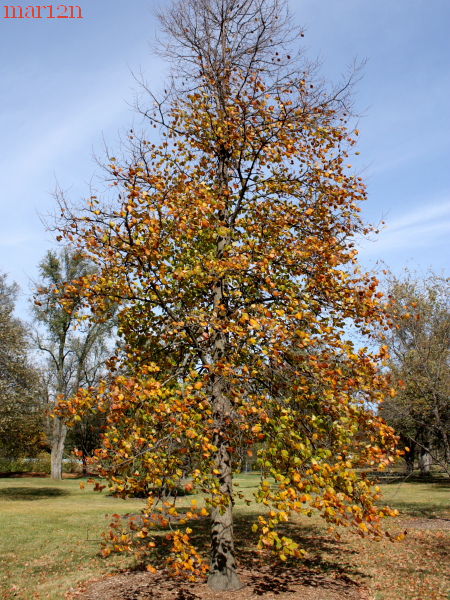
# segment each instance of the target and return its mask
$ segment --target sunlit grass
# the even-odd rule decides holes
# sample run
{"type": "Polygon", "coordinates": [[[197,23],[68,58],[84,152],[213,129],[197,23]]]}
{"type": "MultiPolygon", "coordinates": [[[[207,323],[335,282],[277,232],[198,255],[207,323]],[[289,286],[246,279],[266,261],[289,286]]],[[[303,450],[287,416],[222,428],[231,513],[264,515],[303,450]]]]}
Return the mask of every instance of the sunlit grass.
{"type": "Polygon", "coordinates": [[[384,501],[400,511],[405,516],[432,518],[450,518],[450,480],[444,480],[439,483],[399,482],[381,486],[383,490],[384,501]]]}
{"type": "MultiPolygon", "coordinates": [[[[111,563],[106,564],[98,555],[101,534],[109,522],[105,515],[139,510],[143,504],[142,500],[122,500],[95,493],[88,486],[84,491],[79,488],[79,481],[69,480],[54,482],[49,479],[21,478],[0,480],[0,523],[1,539],[0,588],[3,598],[46,598],[59,600],[63,597],[62,590],[66,590],[77,581],[94,576],[109,568],[111,563]]],[[[112,559],[117,564],[126,564],[124,560],[112,559]]]]}

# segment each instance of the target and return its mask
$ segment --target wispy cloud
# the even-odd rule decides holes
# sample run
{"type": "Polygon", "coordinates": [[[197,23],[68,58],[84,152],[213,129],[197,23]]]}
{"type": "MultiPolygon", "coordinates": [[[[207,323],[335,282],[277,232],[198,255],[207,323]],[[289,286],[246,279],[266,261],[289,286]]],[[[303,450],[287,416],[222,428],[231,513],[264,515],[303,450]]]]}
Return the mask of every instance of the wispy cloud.
{"type": "Polygon", "coordinates": [[[417,224],[425,224],[436,219],[446,218],[450,218],[450,201],[445,201],[447,202],[436,203],[430,206],[424,206],[414,210],[394,220],[387,224],[388,230],[392,232],[401,230],[417,224]]]}
{"type": "Polygon", "coordinates": [[[55,163],[60,156],[74,152],[78,146],[93,136],[93,132],[99,133],[102,129],[114,121],[118,114],[128,109],[122,94],[113,94],[111,90],[104,87],[101,91],[87,99],[83,103],[66,106],[63,115],[54,115],[54,122],[59,124],[49,130],[44,119],[41,124],[35,124],[35,134],[32,138],[24,139],[19,150],[14,153],[12,160],[7,159],[0,164],[1,171],[11,174],[25,174],[31,180],[32,175],[55,163]],[[68,119],[66,115],[71,115],[68,119]]]}
{"type": "Polygon", "coordinates": [[[423,160],[423,158],[435,154],[443,155],[448,150],[448,137],[443,133],[438,135],[434,135],[431,139],[424,141],[420,144],[413,144],[409,142],[405,142],[394,147],[387,153],[384,148],[379,150],[381,158],[375,156],[370,164],[363,169],[364,177],[374,178],[379,175],[397,170],[407,166],[410,168],[416,162],[423,160]]]}
{"type": "Polygon", "coordinates": [[[442,237],[447,235],[450,240],[450,200],[415,209],[387,223],[377,238],[371,241],[366,239],[360,241],[360,254],[367,256],[381,255],[386,252],[428,246],[442,242],[442,237]]]}

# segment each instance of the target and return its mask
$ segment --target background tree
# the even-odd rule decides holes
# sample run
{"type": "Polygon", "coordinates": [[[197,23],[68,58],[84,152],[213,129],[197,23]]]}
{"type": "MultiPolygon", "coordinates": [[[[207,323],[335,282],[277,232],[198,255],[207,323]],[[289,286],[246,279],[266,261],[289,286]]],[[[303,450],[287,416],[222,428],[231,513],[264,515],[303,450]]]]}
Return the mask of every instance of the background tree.
{"type": "Polygon", "coordinates": [[[0,274],[0,453],[6,458],[16,458],[23,455],[33,457],[41,450],[44,442],[43,411],[43,400],[40,385],[39,372],[31,366],[28,354],[30,346],[30,337],[24,324],[14,316],[14,307],[17,291],[17,286],[7,284],[6,275],[0,274]]]}
{"type": "Polygon", "coordinates": [[[414,462],[417,458],[422,474],[429,475],[432,460],[448,471],[450,460],[450,306],[450,280],[432,273],[422,280],[407,272],[404,277],[390,276],[387,287],[395,325],[391,331],[388,340],[391,353],[390,369],[394,382],[398,389],[398,395],[385,401],[381,408],[381,414],[400,434],[404,445],[410,448],[406,455],[409,470],[414,469],[414,462]]]}
{"type": "MultiPolygon", "coordinates": [[[[85,476],[88,472],[88,459],[94,456],[95,450],[101,447],[101,437],[104,431],[106,423],[105,415],[101,413],[86,415],[76,423],[69,430],[67,435],[66,446],[67,450],[74,450],[82,462],[82,471],[85,476]]],[[[105,372],[105,361],[111,354],[114,346],[109,338],[113,328],[113,319],[109,319],[107,328],[99,335],[92,347],[86,359],[83,370],[82,385],[86,387],[90,387],[97,386],[105,372]]]]}
{"type": "Polygon", "coordinates": [[[66,289],[66,299],[81,296],[97,318],[117,302],[119,327],[125,345],[109,378],[94,391],[81,391],[73,402],[60,404],[67,419],[89,410],[106,414],[109,425],[97,460],[113,491],[124,496],[146,488],[153,490],[139,528],[134,524],[127,533],[117,522],[112,534],[114,551],[137,547],[141,557],[151,556],[160,538],[152,536],[152,526],[187,520],[166,500],[160,504],[161,490],[178,487],[188,472],[193,488],[204,492],[207,506],[189,511],[191,518],[211,515],[211,557],[209,567],[191,539],[191,530],[172,525],[168,562],[175,572],[200,573],[209,570],[209,586],[218,590],[239,588],[233,540],[233,470],[239,468],[242,443],[250,449],[259,442],[258,459],[263,475],[256,500],[271,508],[254,526],[261,547],[275,550],[282,559],[305,554],[302,548],[276,530],[293,513],[317,511],[332,525],[347,525],[360,534],[381,535],[380,519],[393,511],[376,506],[377,493],[359,467],[385,466],[395,455],[395,434],[369,408],[385,396],[387,383],[379,369],[386,356],[386,347],[377,352],[355,347],[346,333],[348,321],[368,336],[374,323],[386,323],[375,278],[358,270],[353,238],[370,230],[358,217],[359,203],[366,198],[363,182],[348,170],[347,158],[356,138],[346,129],[346,89],[328,91],[317,85],[307,64],[291,52],[288,39],[298,34],[289,19],[285,3],[277,0],[185,0],[175,3],[161,19],[168,38],[166,50],[176,65],[166,99],[144,113],[151,124],[161,127],[162,143],[154,144],[145,137],[130,135],[130,156],[122,164],[111,157],[108,170],[118,195],[101,200],[95,197],[79,212],[61,199],[61,232],[97,265],[98,271],[66,289]],[[282,372],[289,373],[289,380],[279,383],[282,372]]]}
{"type": "MultiPolygon", "coordinates": [[[[58,254],[50,250],[40,264],[41,279],[35,296],[34,313],[38,327],[35,337],[37,348],[48,356],[46,367],[48,374],[49,398],[53,407],[58,398],[67,399],[76,393],[79,387],[92,385],[97,379],[108,353],[106,341],[112,335],[112,322],[110,318],[97,323],[77,320],[81,299],[74,298],[70,305],[63,306],[60,299],[62,291],[67,282],[75,281],[93,271],[93,265],[78,253],[69,248],[65,248],[58,254]]],[[[51,422],[51,478],[62,479],[62,463],[67,433],[67,428],[61,417],[55,416],[51,422]]],[[[82,426],[90,431],[89,441],[98,440],[98,432],[93,432],[94,422],[90,424],[86,423],[82,426]]]]}

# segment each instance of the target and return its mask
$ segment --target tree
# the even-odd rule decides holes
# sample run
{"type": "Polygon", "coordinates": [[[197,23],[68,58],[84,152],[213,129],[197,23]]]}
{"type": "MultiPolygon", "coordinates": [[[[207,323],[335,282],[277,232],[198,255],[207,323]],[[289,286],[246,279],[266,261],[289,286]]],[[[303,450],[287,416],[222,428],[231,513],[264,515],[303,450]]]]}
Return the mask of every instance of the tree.
{"type": "MultiPolygon", "coordinates": [[[[41,279],[35,297],[34,312],[38,327],[35,337],[37,348],[49,357],[46,365],[49,374],[48,381],[50,400],[54,407],[58,398],[66,399],[75,394],[80,386],[94,383],[107,355],[105,340],[112,333],[112,323],[110,318],[97,323],[77,320],[81,299],[74,297],[70,306],[61,304],[60,297],[66,283],[74,281],[92,271],[92,265],[78,253],[66,247],[58,254],[50,250],[40,264],[41,279]]],[[[58,416],[53,416],[51,428],[51,478],[62,479],[62,463],[67,433],[67,428],[63,420],[58,416]]]]}
{"type": "Polygon", "coordinates": [[[450,460],[450,399],[449,395],[450,385],[450,325],[449,288],[450,280],[432,273],[421,280],[407,272],[403,278],[390,275],[387,285],[395,327],[391,331],[388,341],[391,353],[390,370],[394,383],[398,389],[398,395],[387,400],[381,407],[381,414],[399,433],[405,446],[409,448],[406,457],[409,471],[413,471],[415,459],[418,459],[422,475],[429,475],[432,460],[448,471],[450,460]]]}
{"type": "MultiPolygon", "coordinates": [[[[70,428],[67,435],[66,448],[75,452],[82,462],[82,471],[83,475],[88,475],[88,460],[94,456],[95,450],[101,446],[101,439],[106,423],[104,414],[99,413],[92,415],[87,415],[82,419],[76,422],[74,426],[70,428]]],[[[82,385],[89,387],[98,385],[101,378],[105,371],[105,358],[109,357],[112,351],[112,347],[108,342],[105,335],[100,335],[91,349],[91,351],[87,357],[83,372],[83,381],[82,385]]],[[[113,319],[110,319],[109,324],[104,333],[110,333],[113,325],[113,319]]]]}
{"type": "Polygon", "coordinates": [[[160,18],[168,38],[166,51],[176,65],[166,99],[143,111],[150,124],[161,127],[161,144],[130,132],[130,159],[120,162],[111,156],[106,170],[118,193],[102,200],[94,196],[80,212],[61,197],[61,234],[97,265],[98,271],[65,290],[67,302],[80,295],[98,319],[114,302],[119,305],[118,320],[125,347],[97,392],[85,390],[59,408],[68,420],[89,410],[106,414],[108,423],[97,461],[113,492],[124,496],[146,488],[151,490],[141,528],[134,523],[124,532],[118,520],[111,533],[113,550],[137,548],[141,556],[156,561],[153,548],[162,542],[151,534],[154,525],[171,523],[169,564],[176,573],[209,573],[209,585],[216,590],[239,589],[233,537],[233,472],[239,468],[242,443],[250,452],[255,443],[263,475],[256,500],[271,508],[255,525],[260,547],[275,550],[282,559],[305,554],[299,546],[276,530],[294,512],[309,514],[314,508],[332,525],[348,525],[360,534],[381,535],[380,520],[393,512],[375,505],[378,494],[359,467],[385,466],[396,457],[394,432],[371,410],[387,393],[387,381],[380,371],[387,349],[356,348],[346,331],[349,322],[368,336],[374,323],[387,323],[375,277],[359,272],[353,239],[371,230],[358,218],[359,203],[366,198],[364,184],[348,170],[347,160],[356,137],[347,130],[346,86],[330,92],[317,84],[304,60],[292,58],[286,39],[296,36],[283,2],[276,0],[181,0],[160,18]],[[179,487],[189,474],[189,487],[205,492],[205,505],[181,515],[167,499],[167,489],[179,487]],[[209,567],[182,523],[209,514],[211,521],[211,555],[209,567]]]}
{"type": "Polygon", "coordinates": [[[4,274],[0,274],[0,451],[3,456],[10,458],[15,458],[22,455],[33,456],[40,450],[43,442],[43,411],[39,375],[38,371],[31,366],[28,355],[29,345],[29,335],[24,324],[18,319],[14,317],[14,308],[17,291],[17,285],[8,285],[4,274]]]}

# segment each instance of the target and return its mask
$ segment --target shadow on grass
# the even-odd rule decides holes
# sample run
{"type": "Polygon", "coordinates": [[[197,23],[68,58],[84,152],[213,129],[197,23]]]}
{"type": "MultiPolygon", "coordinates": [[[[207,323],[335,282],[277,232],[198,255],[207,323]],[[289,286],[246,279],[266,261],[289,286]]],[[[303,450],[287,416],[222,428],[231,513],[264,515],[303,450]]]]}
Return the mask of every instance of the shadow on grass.
{"type": "MultiPolygon", "coordinates": [[[[368,576],[354,567],[352,556],[358,553],[344,542],[338,541],[327,535],[320,528],[308,523],[288,523],[278,528],[279,535],[289,537],[299,544],[309,554],[302,560],[290,559],[282,562],[275,554],[268,552],[259,552],[256,547],[256,536],[250,531],[260,513],[256,512],[241,514],[237,511],[234,518],[235,548],[240,572],[247,586],[259,597],[269,593],[276,595],[294,591],[299,585],[329,590],[344,598],[348,596],[347,591],[360,586],[362,581],[368,576]]],[[[191,540],[197,548],[208,550],[210,546],[210,523],[208,519],[190,522],[189,526],[192,530],[191,540]]],[[[162,536],[155,539],[156,545],[151,563],[161,568],[170,549],[170,543],[162,536]]],[[[190,595],[190,590],[184,589],[179,591],[188,594],[176,597],[189,599],[199,597],[190,595]]],[[[136,571],[145,568],[142,564],[136,566],[136,571]]]]}
{"type": "Polygon", "coordinates": [[[46,487],[39,488],[29,487],[10,487],[6,488],[0,489],[0,500],[21,501],[30,501],[70,495],[70,492],[58,488],[46,487]]]}
{"type": "Polygon", "coordinates": [[[372,477],[378,484],[389,485],[402,483],[415,484],[432,484],[438,488],[447,489],[445,488],[450,488],[450,478],[445,476],[427,476],[429,477],[421,476],[413,476],[405,474],[387,474],[382,477],[375,475],[372,477]]]}
{"type": "Polygon", "coordinates": [[[13,471],[8,472],[0,472],[0,479],[3,478],[48,478],[50,474],[42,472],[31,472],[13,471]]]}
{"type": "Polygon", "coordinates": [[[343,588],[359,584],[365,576],[352,565],[350,558],[357,552],[329,536],[325,535],[323,529],[306,522],[284,524],[278,528],[279,535],[291,538],[309,554],[302,560],[290,559],[282,562],[273,554],[261,555],[255,551],[255,538],[251,531],[251,526],[257,519],[258,513],[236,515],[234,528],[236,537],[236,547],[241,567],[249,573],[249,584],[258,596],[269,592],[279,594],[294,591],[293,586],[303,585],[338,591],[342,589],[342,597],[346,597],[343,588]]]}
{"type": "Polygon", "coordinates": [[[407,515],[411,517],[418,517],[431,519],[448,518],[449,512],[449,506],[441,504],[431,504],[428,502],[410,502],[412,503],[396,501],[394,502],[391,501],[391,505],[398,509],[402,515],[407,515]]]}

